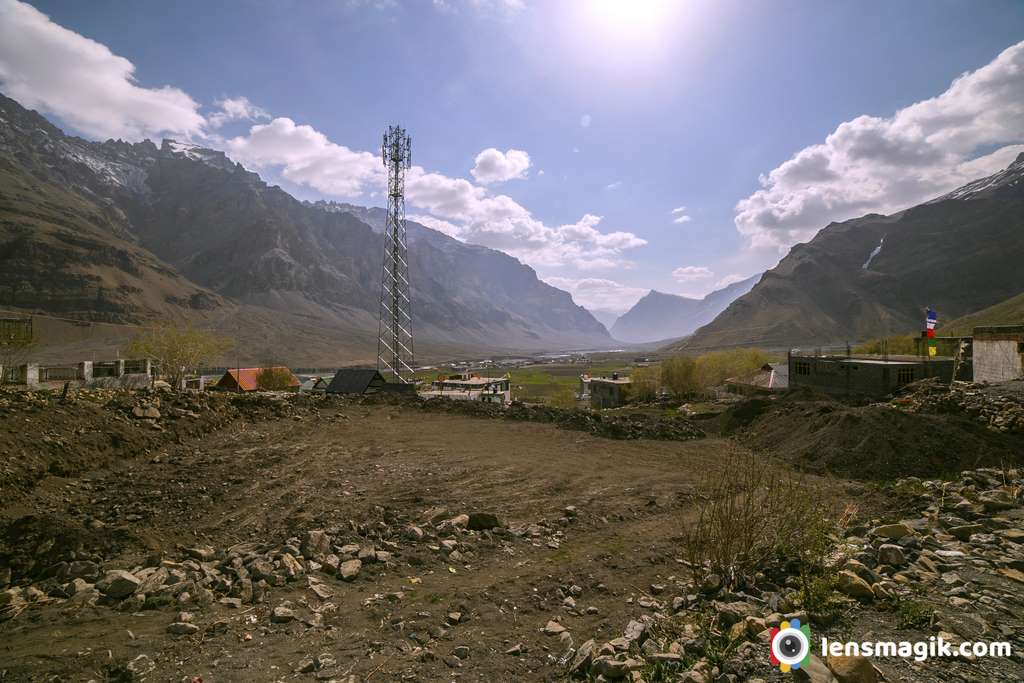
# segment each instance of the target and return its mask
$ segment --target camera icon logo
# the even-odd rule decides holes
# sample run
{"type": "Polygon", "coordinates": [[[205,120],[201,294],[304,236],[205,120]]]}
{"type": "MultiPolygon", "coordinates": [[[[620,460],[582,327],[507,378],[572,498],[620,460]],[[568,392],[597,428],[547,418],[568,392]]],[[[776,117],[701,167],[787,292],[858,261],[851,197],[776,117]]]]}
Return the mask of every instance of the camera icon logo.
{"type": "Polygon", "coordinates": [[[802,625],[798,618],[791,621],[783,621],[778,628],[771,628],[770,633],[770,661],[773,666],[778,666],[782,672],[796,670],[810,662],[810,630],[809,625],[802,625]]]}

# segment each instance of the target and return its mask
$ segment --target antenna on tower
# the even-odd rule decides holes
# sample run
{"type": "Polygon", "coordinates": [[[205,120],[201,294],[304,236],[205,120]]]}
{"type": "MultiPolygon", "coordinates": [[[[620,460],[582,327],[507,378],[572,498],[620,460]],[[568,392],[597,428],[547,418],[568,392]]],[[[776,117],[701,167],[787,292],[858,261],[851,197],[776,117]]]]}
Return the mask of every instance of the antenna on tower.
{"type": "Polygon", "coordinates": [[[405,173],[411,166],[411,139],[405,130],[398,126],[389,126],[383,137],[382,152],[383,163],[388,170],[387,216],[384,234],[384,252],[380,301],[377,368],[385,377],[390,373],[398,383],[410,383],[414,381],[411,303],[406,232],[404,191],[405,173]]]}

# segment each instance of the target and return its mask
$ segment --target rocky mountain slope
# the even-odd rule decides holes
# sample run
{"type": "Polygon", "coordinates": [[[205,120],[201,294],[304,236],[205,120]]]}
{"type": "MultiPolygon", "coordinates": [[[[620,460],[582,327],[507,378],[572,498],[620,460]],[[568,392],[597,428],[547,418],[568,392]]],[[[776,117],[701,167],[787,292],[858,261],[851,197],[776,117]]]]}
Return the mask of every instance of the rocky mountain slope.
{"type": "Polygon", "coordinates": [[[889,216],[873,214],[825,227],[810,242],[798,245],[747,294],[733,302],[718,318],[698,331],[691,339],[672,348],[693,350],[754,345],[772,347],[814,344],[826,345],[884,335],[912,333],[922,328],[927,306],[937,310],[941,323],[1001,302],[1024,291],[1024,182],[1024,154],[1006,169],[932,201],[889,216]]]}
{"type": "Polygon", "coordinates": [[[971,335],[975,326],[1020,324],[1024,319],[1024,292],[1011,298],[981,310],[956,319],[939,327],[938,334],[952,336],[971,335]]]}
{"type": "Polygon", "coordinates": [[[695,299],[653,290],[643,297],[628,311],[617,319],[610,329],[612,336],[619,340],[639,343],[683,337],[691,334],[700,327],[710,322],[737,298],[750,291],[760,278],[760,273],[708,294],[702,299],[695,299]]]}
{"type": "MultiPolygon", "coordinates": [[[[136,323],[170,315],[193,316],[197,311],[272,353],[261,337],[274,336],[276,346],[289,344],[289,330],[303,330],[292,339],[326,336],[341,347],[369,352],[375,338],[382,236],[383,210],[328,203],[301,202],[215,151],[177,142],[96,143],[65,135],[37,114],[0,95],[0,306],[95,320],[136,323]],[[273,318],[273,331],[251,321],[273,318]]],[[[414,329],[422,344],[467,349],[533,349],[604,346],[611,342],[606,329],[566,293],[540,281],[533,270],[501,252],[462,243],[416,223],[410,226],[414,329]]]]}

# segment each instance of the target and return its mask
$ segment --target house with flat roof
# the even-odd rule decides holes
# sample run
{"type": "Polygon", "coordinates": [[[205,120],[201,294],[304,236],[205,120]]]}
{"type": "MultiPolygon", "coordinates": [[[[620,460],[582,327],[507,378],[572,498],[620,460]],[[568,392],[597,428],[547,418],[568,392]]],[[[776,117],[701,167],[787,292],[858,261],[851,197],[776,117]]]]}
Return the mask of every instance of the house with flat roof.
{"type": "Polygon", "coordinates": [[[628,400],[631,381],[629,377],[622,377],[617,373],[612,373],[611,377],[591,377],[589,382],[590,390],[590,404],[592,408],[598,409],[619,407],[628,400]]]}
{"type": "Polygon", "coordinates": [[[448,398],[454,400],[465,400],[495,403],[504,405],[511,402],[511,382],[508,373],[501,377],[483,377],[474,373],[466,372],[452,377],[442,376],[432,382],[429,389],[419,392],[420,396],[426,398],[448,398]]]}
{"type": "Polygon", "coordinates": [[[788,359],[788,379],[790,388],[808,387],[839,398],[880,398],[892,393],[901,386],[930,377],[937,377],[946,382],[952,382],[955,359],[947,357],[924,358],[913,356],[900,356],[804,355],[791,350],[788,359]]]}

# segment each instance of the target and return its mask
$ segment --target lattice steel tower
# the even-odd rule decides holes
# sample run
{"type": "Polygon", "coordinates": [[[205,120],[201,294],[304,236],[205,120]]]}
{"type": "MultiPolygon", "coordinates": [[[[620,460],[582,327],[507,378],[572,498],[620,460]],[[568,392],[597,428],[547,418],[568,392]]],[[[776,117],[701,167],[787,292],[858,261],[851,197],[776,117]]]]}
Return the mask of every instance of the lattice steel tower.
{"type": "Polygon", "coordinates": [[[387,378],[389,372],[397,382],[408,383],[413,382],[413,345],[410,289],[406,232],[404,191],[405,173],[411,166],[411,139],[405,130],[398,126],[389,126],[383,138],[382,153],[383,162],[388,171],[388,199],[384,241],[384,252],[380,301],[377,369],[387,378]]]}

